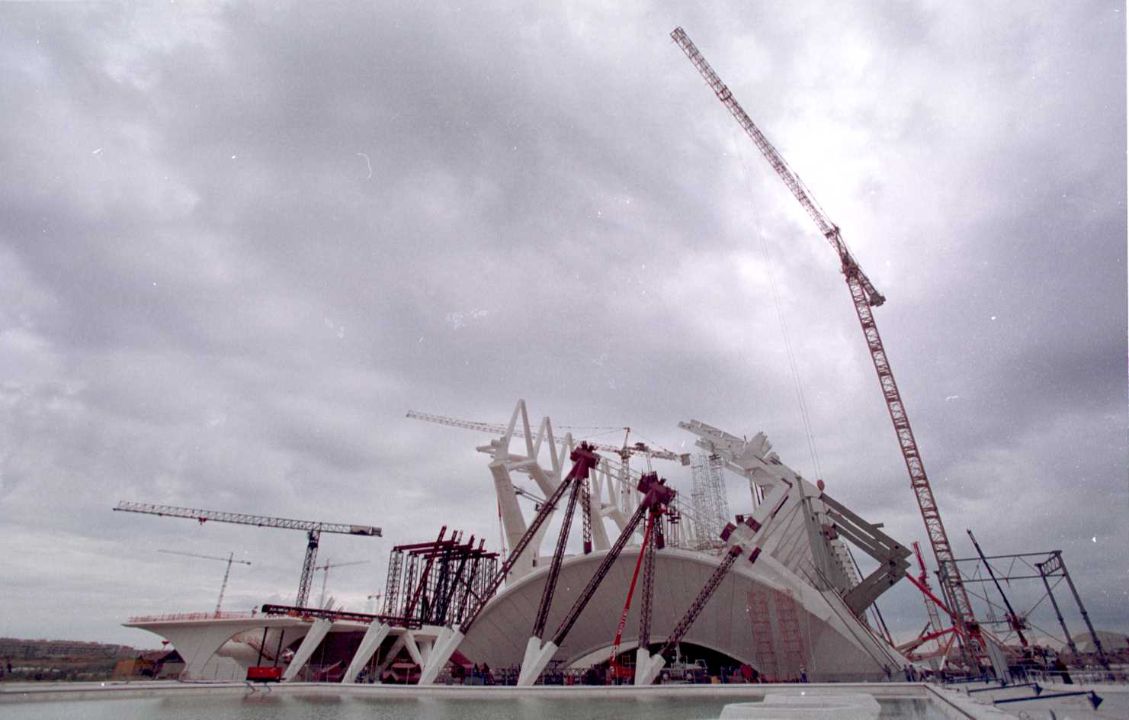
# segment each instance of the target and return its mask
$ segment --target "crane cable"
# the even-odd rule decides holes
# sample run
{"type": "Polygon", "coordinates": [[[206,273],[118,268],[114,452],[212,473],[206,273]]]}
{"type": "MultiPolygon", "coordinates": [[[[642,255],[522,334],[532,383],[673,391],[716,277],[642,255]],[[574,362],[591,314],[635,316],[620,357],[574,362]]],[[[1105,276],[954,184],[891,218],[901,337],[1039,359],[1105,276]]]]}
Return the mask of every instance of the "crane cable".
{"type": "Polygon", "coordinates": [[[763,231],[760,236],[762,250],[766,261],[766,269],[770,283],[775,311],[782,334],[788,362],[811,459],[814,467],[816,479],[821,479],[823,475],[811,421],[802,379],[800,375],[787,325],[780,305],[777,286],[775,282],[767,243],[763,231]]]}
{"type": "MultiPolygon", "coordinates": [[[[802,380],[800,375],[788,329],[781,307],[778,288],[774,278],[772,261],[763,228],[758,234],[761,248],[765,261],[765,268],[769,281],[773,304],[783,340],[798,406],[816,479],[822,479],[823,475],[802,380]]],[[[748,159],[742,155],[742,169],[747,184],[750,178],[748,159]]]]}

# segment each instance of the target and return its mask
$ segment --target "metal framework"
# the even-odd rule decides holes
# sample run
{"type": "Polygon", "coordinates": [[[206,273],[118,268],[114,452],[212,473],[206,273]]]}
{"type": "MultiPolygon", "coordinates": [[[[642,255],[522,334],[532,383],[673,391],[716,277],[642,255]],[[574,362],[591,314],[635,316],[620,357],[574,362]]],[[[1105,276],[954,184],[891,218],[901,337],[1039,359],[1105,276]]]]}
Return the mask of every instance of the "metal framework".
{"type": "MultiPolygon", "coordinates": [[[[912,545],[919,572],[916,576],[906,574],[908,580],[921,591],[929,620],[917,638],[907,643],[900,644],[897,649],[916,661],[932,660],[946,656],[953,640],[953,627],[943,628],[938,609],[940,605],[951,618],[951,612],[933,594],[929,582],[928,573],[919,543],[915,540],[912,545]],[[931,642],[936,643],[932,651],[924,651],[919,648],[931,642]],[[947,636],[947,641],[942,640],[947,636]]],[[[939,667],[934,663],[934,670],[939,667]]]]}
{"type": "Polygon", "coordinates": [[[1015,612],[1007,595],[1004,591],[990,563],[986,560],[982,549],[971,530],[966,530],[978,555],[984,564],[985,568],[1004,604],[1007,611],[1006,618],[1008,624],[1015,633],[1022,647],[1026,648],[1029,644],[1023,631],[1026,627],[1025,621],[1015,612]]]}
{"type": "MultiPolygon", "coordinates": [[[[415,412],[408,413],[409,418],[451,427],[498,434],[498,438],[476,449],[492,457],[491,469],[495,482],[503,547],[512,547],[525,532],[528,524],[517,498],[532,499],[536,513],[554,490],[567,469],[566,461],[575,444],[571,433],[558,435],[550,418],[544,416],[538,424],[531,424],[525,401],[519,399],[507,424],[494,424],[415,412]],[[535,484],[539,494],[520,486],[516,474],[525,475],[535,484]],[[547,454],[549,462],[543,464],[542,457],[547,454]]],[[[602,454],[580,493],[584,553],[607,550],[613,532],[621,531],[639,501],[638,483],[642,473],[631,468],[624,458],[639,455],[689,464],[691,455],[648,446],[641,443],[630,444],[625,440],[622,446],[588,443],[589,447],[602,454]],[[614,522],[615,531],[605,527],[604,519],[614,522]]],[[[688,500],[680,495],[663,519],[663,531],[669,531],[668,543],[674,546],[694,548],[699,525],[707,524],[688,500]]],[[[527,544],[525,557],[516,559],[508,577],[508,581],[516,581],[537,567],[543,536],[536,536],[527,544]]]]}
{"type": "MultiPolygon", "coordinates": [[[[640,441],[629,445],[626,436],[624,444],[619,446],[588,441],[589,446],[598,451],[614,453],[623,457],[637,454],[652,458],[674,461],[687,466],[690,461],[689,454],[682,454],[660,448],[653,448],[640,441]]],[[[409,411],[405,417],[432,423],[492,434],[504,434],[509,429],[507,425],[467,420],[414,411],[409,411]]],[[[528,437],[528,428],[523,430],[519,428],[512,431],[514,437],[528,437]]],[[[555,438],[558,443],[564,438],[555,438]]],[[[623,429],[630,432],[630,428],[623,429]]]]}
{"type": "Polygon", "coordinates": [[[463,635],[468,632],[487,602],[494,594],[504,581],[513,567],[542,527],[573,480],[587,478],[599,460],[592,447],[583,442],[569,455],[574,464],[569,473],[543,505],[519,541],[511,548],[510,555],[494,575],[484,590],[483,594],[475,598],[466,615],[458,625],[463,635]]]}
{"type": "Polygon", "coordinates": [[[350,621],[370,624],[375,623],[383,623],[390,626],[412,629],[419,629],[423,625],[419,620],[395,615],[364,613],[340,610],[271,604],[263,604],[260,611],[267,616],[284,616],[337,621],[350,621]]]}
{"type": "Polygon", "coordinates": [[[519,686],[529,686],[535,682],[573,627],[642,521],[649,515],[654,517],[664,512],[677,495],[668,485],[653,472],[643,474],[637,489],[642,495],[639,504],[631,517],[561,621],[549,641],[545,642],[540,636],[535,634],[529,638],[518,681],[519,686]]]}
{"type": "Polygon", "coordinates": [[[553,644],[559,647],[602,582],[640,523],[648,513],[661,514],[676,496],[676,491],[666,485],[664,480],[660,479],[656,473],[646,473],[641,480],[639,490],[644,496],[627,526],[605,556],[586,586],[581,592],[560,624],[553,637],[553,644]]]}
{"type": "Polygon", "coordinates": [[[1057,550],[999,555],[985,555],[979,551],[977,557],[957,558],[955,562],[970,593],[986,606],[985,625],[1002,625],[1005,629],[1004,640],[1008,639],[1008,632],[1017,635],[1016,624],[1025,629],[1031,628],[1048,637],[1057,637],[1054,633],[1036,624],[1036,614],[1043,602],[1048,601],[1063,635],[1062,640],[1077,661],[1081,656],[1067,625],[1063,609],[1053,591],[1064,582],[1095,647],[1094,655],[1102,666],[1109,668],[1109,661],[1080,595],[1066,567],[1061,550],[1057,550]],[[1001,581],[1009,587],[1010,600],[1005,596],[997,603],[984,588],[990,584],[1002,596],[1001,581]],[[1022,609],[1016,610],[1013,604],[1019,598],[1023,599],[1022,609]],[[1028,587],[1036,581],[1038,592],[1032,593],[1028,587]]]}
{"type": "Polygon", "coordinates": [[[586,480],[573,478],[571,482],[571,488],[559,531],[557,542],[551,561],[539,606],[534,622],[532,635],[538,638],[542,638],[555,593],[560,571],[562,565],[580,490],[586,480]]]}
{"type": "Polygon", "coordinates": [[[871,309],[883,304],[885,300],[862,270],[843,240],[839,229],[819,206],[798,176],[746,113],[682,28],[676,28],[671,35],[717,96],[746,132],[837,253],[894,428],[908,473],[939,569],[941,587],[953,612],[954,623],[967,645],[968,659],[971,664],[977,664],[982,651],[979,629],[970,599],[956,568],[953,554],[898,387],[871,309]]]}
{"type": "Polygon", "coordinates": [[[641,593],[640,625],[638,647],[646,649],[649,643],[652,614],[654,558],[657,542],[656,521],[659,517],[659,513],[652,512],[649,516],[645,527],[642,545],[635,565],[625,601],[619,620],[614,638],[609,662],[613,669],[613,673],[617,673],[619,649],[641,569],[644,569],[644,586],[641,593]]]}
{"type": "MultiPolygon", "coordinates": [[[[652,605],[656,585],[657,551],[673,538],[684,536],[692,548],[697,534],[684,509],[697,516],[696,508],[680,504],[678,494],[653,472],[643,473],[627,493],[614,482],[636,474],[615,472],[593,446],[583,443],[574,448],[567,433],[558,444],[548,417],[534,427],[521,400],[500,437],[476,449],[487,454],[509,554],[483,591],[470,597],[467,610],[458,621],[448,620],[421,665],[420,684],[432,684],[467,636],[503,582],[513,583],[544,567],[536,592],[521,603],[532,624],[517,680],[518,685],[534,684],[567,638],[628,544],[642,543],[629,595],[638,593],[636,582],[641,573],[643,582],[635,676],[636,684],[649,684],[666,661],[662,654],[650,656],[652,605]],[[565,554],[570,541],[583,539],[583,549],[602,553],[596,568],[584,579],[569,569],[565,554]],[[551,517],[560,510],[561,518],[551,557],[537,554],[551,517]],[[553,632],[548,624],[554,602],[566,599],[571,603],[553,632]],[[540,490],[540,494],[515,493],[516,472],[527,476],[540,490]],[[528,520],[518,503],[518,494],[533,497],[535,515],[528,520]],[[614,520],[619,534],[609,541],[602,519],[614,520]],[[590,521],[577,531],[574,519],[577,505],[590,521]],[[572,576],[567,588],[559,581],[567,572],[572,576]],[[565,460],[572,460],[572,468],[565,475],[565,460]],[[549,463],[541,464],[547,449],[549,463]]],[[[762,432],[750,440],[733,436],[693,420],[679,425],[696,433],[716,472],[722,467],[748,479],[754,487],[754,516],[739,518],[736,536],[731,522],[711,549],[720,550],[716,562],[724,567],[705,584],[676,627],[673,646],[689,631],[732,566],[726,559],[729,546],[739,545],[751,565],[763,554],[772,555],[796,580],[810,582],[865,646],[875,662],[899,664],[891,650],[887,658],[880,642],[858,617],[904,571],[909,551],[805,481],[781,462],[762,432]],[[846,554],[845,539],[878,560],[878,567],[866,578],[847,578],[840,567],[846,554]],[[771,533],[756,533],[770,522],[771,533]]],[[[414,575],[407,557],[390,557],[385,612],[405,614],[426,564],[418,564],[414,575]]],[[[797,618],[789,625],[783,618],[784,650],[803,643],[797,618]]],[[[777,617],[799,611],[775,602],[777,617]]],[[[623,631],[613,623],[608,635],[621,640],[623,631]]],[[[671,637],[659,637],[656,644],[667,644],[671,637]]]]}
{"type": "Polygon", "coordinates": [[[201,524],[210,521],[279,529],[302,530],[307,532],[307,546],[295,603],[299,606],[307,605],[321,533],[329,533],[371,537],[381,537],[381,528],[373,526],[300,520],[212,510],[124,501],[120,501],[113,511],[120,511],[196,520],[201,524]]]}
{"type": "Polygon", "coordinates": [[[729,548],[723,559],[700,590],[697,596],[671,632],[663,646],[657,655],[662,656],[672,652],[677,644],[683,639],[704,608],[715,591],[742,553],[742,547],[734,546],[729,548]]]}
{"type": "Polygon", "coordinates": [[[712,454],[699,454],[692,460],[691,467],[692,473],[691,498],[693,506],[701,521],[695,528],[695,545],[697,549],[705,549],[717,546],[719,534],[731,517],[724,481],[722,461],[718,455],[712,454]]]}
{"type": "Polygon", "coordinates": [[[481,595],[497,571],[498,554],[484,549],[485,540],[476,541],[473,535],[463,543],[461,532],[455,532],[448,537],[444,526],[435,541],[398,545],[391,549],[383,615],[401,618],[429,625],[447,625],[461,622],[470,603],[481,595]],[[401,597],[400,587],[410,590],[401,597]]]}

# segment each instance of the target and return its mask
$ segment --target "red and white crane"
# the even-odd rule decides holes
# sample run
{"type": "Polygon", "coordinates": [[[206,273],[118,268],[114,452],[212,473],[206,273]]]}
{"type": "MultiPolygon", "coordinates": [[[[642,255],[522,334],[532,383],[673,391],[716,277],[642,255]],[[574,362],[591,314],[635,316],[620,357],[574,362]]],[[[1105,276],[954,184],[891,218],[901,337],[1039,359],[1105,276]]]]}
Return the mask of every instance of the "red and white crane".
{"type": "Polygon", "coordinates": [[[819,206],[798,176],[749,117],[680,26],[671,33],[673,40],[685,53],[720,100],[743,128],[837,253],[889,413],[937,562],[942,591],[952,612],[957,631],[965,642],[971,659],[981,654],[981,636],[970,599],[959,574],[954,555],[937,506],[909,420],[871,309],[883,304],[885,300],[862,270],[843,240],[839,229],[819,206]]]}

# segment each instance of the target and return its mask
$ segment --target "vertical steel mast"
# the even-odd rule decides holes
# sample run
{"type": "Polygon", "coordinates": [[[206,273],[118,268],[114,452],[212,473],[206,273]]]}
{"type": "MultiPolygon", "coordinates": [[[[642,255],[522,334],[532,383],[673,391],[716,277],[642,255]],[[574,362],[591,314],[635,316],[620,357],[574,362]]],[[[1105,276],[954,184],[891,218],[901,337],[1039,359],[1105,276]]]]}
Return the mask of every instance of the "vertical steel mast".
{"type": "Polygon", "coordinates": [[[821,209],[797,175],[749,117],[682,28],[676,28],[670,35],[688,57],[717,96],[747,133],[838,254],[841,266],[880,384],[915,494],[939,568],[942,589],[953,612],[958,631],[974,658],[980,654],[980,634],[971,603],[960,576],[900,393],[886,354],[871,308],[882,305],[886,300],[874,287],[851,254],[840,234],[840,230],[821,209]]]}

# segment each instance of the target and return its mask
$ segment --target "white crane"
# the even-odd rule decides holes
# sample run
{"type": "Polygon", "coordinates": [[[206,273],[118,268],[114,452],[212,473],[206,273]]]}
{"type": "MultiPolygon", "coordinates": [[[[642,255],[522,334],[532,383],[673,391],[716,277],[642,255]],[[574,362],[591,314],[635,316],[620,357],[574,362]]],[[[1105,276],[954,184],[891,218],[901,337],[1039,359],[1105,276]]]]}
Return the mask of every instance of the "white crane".
{"type": "Polygon", "coordinates": [[[201,524],[211,521],[280,529],[303,530],[307,532],[307,547],[295,604],[301,608],[308,601],[310,586],[313,576],[317,553],[322,533],[331,533],[370,537],[382,537],[382,528],[372,526],[289,519],[240,513],[125,501],[121,501],[113,510],[117,511],[139,513],[167,517],[197,520],[201,524]]]}
{"type": "Polygon", "coordinates": [[[215,556],[171,550],[161,549],[157,552],[213,560],[222,561],[227,564],[220,590],[215,612],[216,617],[220,616],[222,603],[229,578],[230,571],[232,563],[237,563],[250,566],[252,562],[241,560],[235,560],[233,551],[229,553],[228,557],[215,556]]]}
{"type": "Polygon", "coordinates": [[[337,563],[327,560],[326,564],[315,566],[315,572],[320,571],[324,572],[322,581],[321,592],[318,607],[325,609],[327,579],[331,568],[348,566],[362,564],[366,564],[370,561],[365,560],[355,561],[349,561],[337,563]]]}
{"type": "MultiPolygon", "coordinates": [[[[626,464],[631,455],[642,455],[648,459],[653,458],[675,461],[685,466],[690,464],[690,453],[678,453],[662,448],[651,447],[641,442],[629,443],[630,427],[625,427],[624,443],[620,446],[589,441],[589,445],[598,451],[618,454],[626,464]]],[[[505,434],[508,430],[508,425],[467,420],[414,411],[409,411],[405,417],[432,423],[493,434],[505,434]]],[[[514,428],[513,437],[525,437],[524,431],[520,428],[514,428]]],[[[559,441],[558,437],[553,439],[559,441]]]]}

